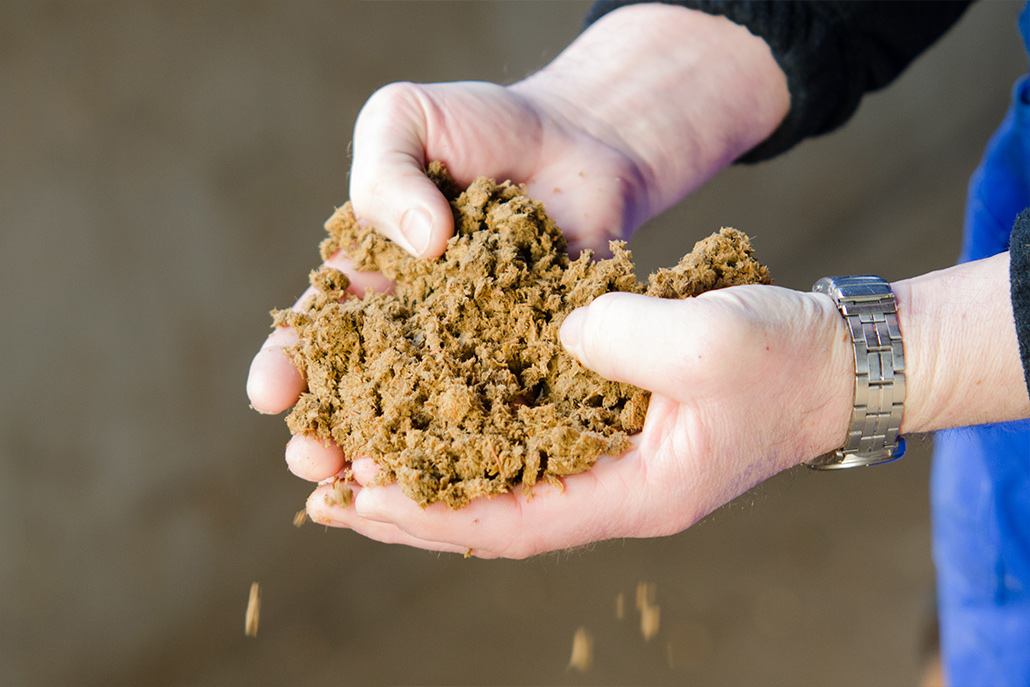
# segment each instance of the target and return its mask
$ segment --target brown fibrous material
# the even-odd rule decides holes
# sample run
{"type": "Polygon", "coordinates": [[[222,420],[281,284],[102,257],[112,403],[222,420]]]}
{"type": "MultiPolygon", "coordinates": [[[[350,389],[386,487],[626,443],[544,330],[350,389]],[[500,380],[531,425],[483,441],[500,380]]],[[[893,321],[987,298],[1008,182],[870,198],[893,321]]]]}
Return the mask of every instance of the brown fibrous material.
{"type": "Polygon", "coordinates": [[[726,228],[704,240],[674,268],[657,271],[645,286],[634,276],[631,256],[623,242],[611,242],[612,258],[595,261],[589,251],[570,259],[563,235],[539,202],[527,197],[524,187],[480,177],[466,189],[459,189],[437,162],[426,170],[451,203],[455,230],[441,259],[417,259],[355,218],[348,202],[325,223],[329,236],[320,246],[324,260],[341,250],[358,270],[378,271],[396,283],[392,293],[351,294],[347,275],[325,266],[310,275],[318,293],[299,309],[273,312],[276,326],[292,325],[301,339],[290,354],[309,386],[287,418],[290,431],[333,439],[349,458],[368,455],[381,467],[376,483],[397,482],[408,496],[423,506],[440,501],[458,509],[474,498],[530,488],[541,481],[560,485],[560,477],[588,470],[602,454],[617,456],[629,447],[629,436],[642,428],[650,395],[637,387],[603,379],[570,356],[559,343],[559,330],[566,314],[605,293],[619,291],[677,299],[736,284],[770,282],[768,271],[755,260],[746,235],[726,228]]]}
{"type": "Polygon", "coordinates": [[[258,582],[253,582],[250,589],[245,617],[245,635],[249,637],[256,637],[258,631],[260,608],[260,586],[258,582]]]}
{"type": "Polygon", "coordinates": [[[655,593],[656,585],[652,583],[639,582],[637,587],[636,596],[636,607],[641,615],[641,632],[646,642],[652,639],[658,634],[660,619],[660,608],[655,602],[655,593]]]}
{"type": "Polygon", "coordinates": [[[591,668],[593,661],[593,649],[594,641],[592,636],[585,627],[581,626],[576,631],[573,638],[573,645],[568,667],[576,670],[580,672],[586,672],[591,668]]]}

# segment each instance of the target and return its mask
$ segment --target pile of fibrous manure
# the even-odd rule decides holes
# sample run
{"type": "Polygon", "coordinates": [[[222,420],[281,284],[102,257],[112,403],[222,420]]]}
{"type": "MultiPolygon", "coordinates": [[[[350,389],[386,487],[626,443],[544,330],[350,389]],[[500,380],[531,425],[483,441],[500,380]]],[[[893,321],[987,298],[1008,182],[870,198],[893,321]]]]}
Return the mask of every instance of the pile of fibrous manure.
{"type": "Polygon", "coordinates": [[[313,272],[310,281],[320,291],[297,310],[275,311],[275,324],[293,326],[301,339],[290,352],[308,387],[286,419],[291,431],[333,440],[348,458],[370,456],[381,468],[377,483],[397,482],[408,496],[423,506],[439,501],[458,509],[474,498],[508,492],[590,469],[600,455],[618,455],[629,447],[628,436],[642,429],[650,393],[632,386],[603,379],[568,354],[559,343],[559,329],[566,314],[608,292],[623,291],[669,298],[691,297],[708,290],[746,283],[769,283],[768,270],[754,260],[747,236],[727,227],[700,242],[675,268],[658,270],[645,285],[635,278],[630,254],[623,242],[611,242],[612,258],[594,261],[590,251],[570,260],[561,231],[523,187],[479,177],[468,189],[459,189],[437,162],[426,171],[451,202],[456,230],[440,259],[417,259],[355,218],[348,202],[325,223],[329,236],[320,247],[324,259],[341,249],[359,270],[379,271],[396,283],[392,293],[366,292],[362,298],[347,292],[348,276],[327,266],[313,272]]]}

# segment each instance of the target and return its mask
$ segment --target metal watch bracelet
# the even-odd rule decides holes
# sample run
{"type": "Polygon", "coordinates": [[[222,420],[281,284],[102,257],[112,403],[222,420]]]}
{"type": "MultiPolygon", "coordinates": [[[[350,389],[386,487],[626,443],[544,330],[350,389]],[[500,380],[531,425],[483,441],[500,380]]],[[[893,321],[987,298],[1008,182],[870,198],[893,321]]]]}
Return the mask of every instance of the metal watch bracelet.
{"type": "Polygon", "coordinates": [[[807,466],[816,469],[839,469],[886,463],[900,458],[905,453],[905,440],[899,436],[905,399],[905,358],[894,295],[888,282],[879,277],[878,276],[823,277],[814,286],[812,291],[829,295],[834,301],[847,324],[854,350],[855,378],[852,415],[847,437],[842,448],[805,462],[807,466]]]}

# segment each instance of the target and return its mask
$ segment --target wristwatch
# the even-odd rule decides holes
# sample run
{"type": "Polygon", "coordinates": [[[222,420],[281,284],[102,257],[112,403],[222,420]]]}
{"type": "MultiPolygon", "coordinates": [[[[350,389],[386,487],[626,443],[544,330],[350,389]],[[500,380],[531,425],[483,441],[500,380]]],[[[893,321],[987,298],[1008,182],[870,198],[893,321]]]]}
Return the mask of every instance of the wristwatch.
{"type": "Polygon", "coordinates": [[[847,437],[842,448],[805,462],[807,466],[816,469],[838,469],[886,463],[900,458],[905,453],[905,441],[899,435],[902,419],[905,395],[905,358],[894,295],[888,282],[879,277],[867,276],[825,277],[816,282],[812,291],[829,295],[834,301],[847,324],[854,350],[855,378],[852,415],[847,437]]]}

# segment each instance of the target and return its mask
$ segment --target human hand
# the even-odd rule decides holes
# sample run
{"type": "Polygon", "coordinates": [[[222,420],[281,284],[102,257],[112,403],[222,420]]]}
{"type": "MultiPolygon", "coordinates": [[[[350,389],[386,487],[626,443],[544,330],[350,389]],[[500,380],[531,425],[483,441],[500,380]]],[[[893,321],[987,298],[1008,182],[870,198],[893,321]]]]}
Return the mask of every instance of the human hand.
{"type": "MultiPolygon", "coordinates": [[[[429,160],[442,160],[457,184],[466,188],[478,175],[524,182],[530,196],[543,202],[549,214],[562,228],[573,256],[585,248],[605,256],[610,240],[625,235],[651,213],[639,199],[646,195],[644,179],[648,176],[624,143],[591,134],[586,129],[586,116],[574,121],[559,113],[560,107],[550,105],[546,95],[531,88],[470,82],[432,85],[396,84],[381,89],[366,103],[356,123],[351,180],[351,206],[360,221],[367,222],[417,256],[438,257],[453,232],[453,215],[447,200],[423,172],[429,160]]],[[[298,340],[291,328],[282,326],[269,336],[251,365],[247,390],[254,409],[276,414],[292,406],[306,385],[283,352],[298,340]]],[[[379,275],[357,273],[346,257],[338,253],[326,262],[351,277],[350,291],[360,296],[368,286],[383,291],[391,285],[379,275]]],[[[300,310],[311,293],[310,288],[293,307],[300,310]]]]}
{"type": "Polygon", "coordinates": [[[368,223],[418,257],[439,257],[453,232],[453,213],[445,197],[423,171],[430,160],[440,160],[459,187],[468,187],[479,175],[526,184],[528,195],[543,203],[548,213],[563,230],[572,256],[584,249],[607,255],[609,240],[625,238],[652,213],[647,204],[646,182],[650,173],[623,140],[593,132],[586,115],[554,98],[545,90],[523,83],[507,87],[483,82],[427,84],[394,83],[377,91],[362,108],[355,127],[350,197],[355,216],[368,223]]]}
{"type": "MultiPolygon", "coordinates": [[[[356,125],[351,187],[351,206],[358,220],[370,224],[411,252],[422,257],[438,257],[453,233],[453,214],[447,199],[423,171],[429,160],[443,160],[456,184],[466,188],[478,175],[524,182],[531,197],[541,201],[563,232],[573,255],[585,248],[606,256],[609,243],[650,214],[636,198],[645,193],[644,174],[627,150],[584,131],[584,120],[571,122],[545,104],[543,96],[487,83],[427,84],[394,84],[378,91],[363,108],[356,125]]],[[[252,363],[247,388],[253,407],[262,412],[278,413],[294,404],[306,384],[283,353],[298,340],[291,328],[282,326],[270,335],[252,363]]],[[[351,277],[350,291],[360,296],[368,286],[381,291],[391,286],[381,275],[357,273],[347,258],[338,252],[326,262],[351,277]]],[[[311,293],[309,289],[293,307],[300,310],[311,293]]]]}
{"type": "MultiPolygon", "coordinates": [[[[472,83],[420,86],[399,83],[381,90],[367,103],[357,121],[350,198],[356,214],[416,254],[427,257],[439,254],[452,231],[452,217],[443,197],[424,176],[421,169],[430,158],[444,162],[460,185],[481,174],[525,183],[530,195],[541,201],[568,237],[571,252],[588,247],[605,254],[610,237],[627,237],[639,224],[671,205],[769,134],[787,112],[786,81],[764,43],[741,27],[719,17],[675,7],[648,5],[619,9],[596,23],[546,69],[511,87],[472,83]]],[[[282,352],[297,340],[288,326],[272,333],[252,363],[246,388],[254,408],[274,414],[292,406],[306,383],[282,352]]],[[[297,475],[318,481],[344,469],[345,461],[337,446],[295,436],[287,449],[287,462],[297,475]]],[[[599,476],[624,481],[635,459],[628,457],[571,479],[557,508],[565,509],[569,497],[599,476]]],[[[556,532],[540,546],[512,549],[518,556],[617,534],[583,526],[575,537],[556,532]]],[[[346,259],[336,254],[327,262],[351,276],[351,290],[360,295],[365,287],[390,288],[380,275],[356,273],[346,259]]],[[[425,542],[395,526],[361,519],[360,530],[376,538],[419,545],[425,542]]],[[[369,460],[358,458],[351,467],[359,484],[365,484],[374,470],[369,460]]],[[[651,430],[645,430],[631,456],[654,448],[651,430]]],[[[540,486],[533,512],[551,502],[540,486]]],[[[430,548],[459,549],[462,544],[433,540],[430,548]]],[[[478,546],[481,556],[494,550],[478,546]]],[[[517,505],[523,497],[507,499],[517,505]]]]}
{"type": "Polygon", "coordinates": [[[453,231],[451,212],[442,194],[422,174],[428,160],[440,160],[463,188],[480,175],[525,184],[530,196],[541,202],[566,235],[573,255],[585,247],[604,255],[611,238],[627,238],[643,222],[674,204],[744,152],[768,137],[785,115],[790,102],[785,78],[764,41],[727,19],[669,5],[623,7],[598,20],[547,67],[510,87],[475,82],[423,85],[398,82],[373,94],[360,113],[355,129],[350,196],[355,213],[417,256],[438,257],[453,231]]]}
{"type": "MultiPolygon", "coordinates": [[[[759,482],[784,469],[841,445],[850,418],[853,371],[847,334],[832,301],[826,297],[768,286],[741,286],[706,293],[680,302],[622,293],[605,295],[569,316],[562,330],[563,343],[582,363],[604,376],[653,391],[644,428],[622,458],[604,457],[590,471],[563,478],[563,489],[538,484],[530,496],[517,492],[476,500],[458,512],[438,503],[422,509],[393,485],[369,486],[377,468],[369,458],[358,458],[349,466],[354,475],[353,500],[345,506],[335,501],[333,484],[322,484],[310,497],[307,510],[314,521],[352,529],[374,539],[441,551],[472,552],[476,556],[517,558],[617,537],[653,537],[678,532],[759,482]]],[[[292,470],[312,480],[323,480],[348,467],[339,450],[297,435],[286,451],[292,470]]]]}
{"type": "MultiPolygon", "coordinates": [[[[427,160],[442,160],[460,185],[480,175],[526,183],[530,196],[540,200],[567,237],[571,253],[588,247],[603,255],[611,238],[625,238],[644,221],[670,206],[774,131],[790,104],[785,78],[764,42],[725,18],[667,5],[638,5],[616,10],[594,24],[551,64],[522,82],[506,87],[483,83],[425,85],[395,84],[378,91],[363,108],[355,128],[350,197],[355,214],[413,252],[424,257],[439,255],[453,230],[451,213],[443,196],[422,172],[427,160]]],[[[251,365],[246,389],[255,410],[275,414],[291,407],[305,387],[304,381],[282,352],[297,341],[293,331],[285,327],[270,335],[251,365]]],[[[364,286],[389,287],[380,276],[355,274],[345,259],[335,255],[330,264],[352,276],[352,290],[360,295],[364,286]]]]}

